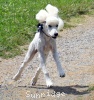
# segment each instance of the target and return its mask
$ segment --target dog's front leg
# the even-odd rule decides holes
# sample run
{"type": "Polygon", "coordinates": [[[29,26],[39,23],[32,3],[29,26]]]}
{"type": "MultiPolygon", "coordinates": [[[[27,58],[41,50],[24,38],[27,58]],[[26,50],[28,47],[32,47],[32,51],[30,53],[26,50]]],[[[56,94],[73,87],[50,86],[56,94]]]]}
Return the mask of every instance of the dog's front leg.
{"type": "Polygon", "coordinates": [[[52,82],[49,76],[49,73],[47,72],[45,62],[46,62],[46,58],[42,50],[41,52],[40,50],[39,55],[40,63],[40,67],[41,67],[45,77],[46,81],[46,83],[47,87],[51,87],[53,83],[52,82]]]}
{"type": "Polygon", "coordinates": [[[23,62],[20,67],[17,73],[13,78],[13,80],[17,81],[20,77],[21,75],[21,74],[29,61],[33,58],[37,51],[35,49],[32,43],[31,43],[29,47],[28,51],[23,62]]]}
{"type": "Polygon", "coordinates": [[[58,73],[59,71],[59,76],[61,77],[65,77],[65,73],[63,69],[59,60],[59,58],[56,48],[53,48],[52,52],[54,60],[55,60],[57,67],[58,73]]]}

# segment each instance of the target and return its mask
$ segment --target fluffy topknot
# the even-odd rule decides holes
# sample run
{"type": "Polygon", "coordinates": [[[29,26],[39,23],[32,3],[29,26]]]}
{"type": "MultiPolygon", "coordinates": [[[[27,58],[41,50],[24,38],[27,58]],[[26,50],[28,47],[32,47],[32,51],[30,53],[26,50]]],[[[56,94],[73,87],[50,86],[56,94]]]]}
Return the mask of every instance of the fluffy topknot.
{"type": "Polygon", "coordinates": [[[45,9],[46,9],[49,14],[57,17],[58,15],[59,10],[58,9],[57,7],[53,6],[50,4],[48,4],[45,9]]]}
{"type": "Polygon", "coordinates": [[[45,21],[46,21],[46,19],[48,15],[47,11],[42,9],[42,10],[39,11],[36,15],[36,20],[37,20],[41,23],[45,21]]]}
{"type": "MultiPolygon", "coordinates": [[[[62,30],[63,26],[64,26],[64,22],[63,21],[58,15],[59,10],[58,9],[57,7],[53,6],[50,4],[48,4],[45,9],[46,10],[43,9],[39,11],[36,15],[36,20],[40,21],[38,22],[40,23],[44,23],[42,22],[48,21],[48,20],[50,16],[50,22],[52,22],[51,19],[52,17],[52,20],[55,19],[56,16],[56,19],[58,19],[59,23],[58,26],[58,30],[62,30]],[[53,17],[54,17],[54,18],[53,19],[53,17]]],[[[56,21],[53,22],[57,22],[57,20],[56,21]]]]}

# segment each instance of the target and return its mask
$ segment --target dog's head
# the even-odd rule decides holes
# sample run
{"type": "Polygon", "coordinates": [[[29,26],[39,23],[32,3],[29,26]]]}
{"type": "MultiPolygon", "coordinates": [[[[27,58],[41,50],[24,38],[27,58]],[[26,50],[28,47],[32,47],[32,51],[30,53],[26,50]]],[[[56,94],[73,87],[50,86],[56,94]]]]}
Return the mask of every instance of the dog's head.
{"type": "Polygon", "coordinates": [[[38,14],[36,16],[37,21],[38,20],[40,24],[38,24],[39,31],[40,29],[43,30],[44,33],[49,36],[53,38],[56,38],[58,35],[58,30],[57,32],[59,22],[58,18],[55,16],[49,16],[49,14],[44,10],[40,10],[38,14]]]}
{"type": "Polygon", "coordinates": [[[46,10],[43,10],[43,9],[39,11],[36,15],[36,20],[38,20],[40,24],[39,25],[41,24],[43,26],[42,30],[43,30],[45,34],[53,38],[56,38],[58,35],[58,30],[59,22],[58,13],[58,9],[56,7],[52,6],[49,4],[46,6],[46,10]],[[53,8],[52,9],[52,10],[49,9],[53,8]],[[54,11],[53,12],[53,10],[54,10],[54,11]],[[52,13],[51,14],[51,12],[52,12],[52,13]]]}
{"type": "Polygon", "coordinates": [[[48,34],[53,38],[56,38],[58,35],[58,25],[59,23],[58,18],[57,18],[53,16],[49,17],[47,17],[46,20],[44,27],[44,31],[48,34]]]}

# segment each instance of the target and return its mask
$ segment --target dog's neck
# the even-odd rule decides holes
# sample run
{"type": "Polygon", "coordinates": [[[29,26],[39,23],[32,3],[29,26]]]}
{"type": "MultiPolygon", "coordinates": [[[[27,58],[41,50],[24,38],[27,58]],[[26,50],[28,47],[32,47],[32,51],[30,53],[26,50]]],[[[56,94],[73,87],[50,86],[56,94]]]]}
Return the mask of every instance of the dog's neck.
{"type": "Polygon", "coordinates": [[[43,36],[45,40],[48,41],[52,38],[48,33],[45,32],[48,32],[44,29],[47,29],[43,27],[45,27],[45,21],[42,25],[40,22],[37,26],[38,28],[38,33],[39,31],[41,36],[42,34],[42,38],[43,36]]]}
{"type": "Polygon", "coordinates": [[[51,41],[49,40],[53,38],[49,36],[48,37],[47,33],[44,33],[44,31],[41,31],[40,33],[43,37],[45,40],[46,41],[51,41]]]}

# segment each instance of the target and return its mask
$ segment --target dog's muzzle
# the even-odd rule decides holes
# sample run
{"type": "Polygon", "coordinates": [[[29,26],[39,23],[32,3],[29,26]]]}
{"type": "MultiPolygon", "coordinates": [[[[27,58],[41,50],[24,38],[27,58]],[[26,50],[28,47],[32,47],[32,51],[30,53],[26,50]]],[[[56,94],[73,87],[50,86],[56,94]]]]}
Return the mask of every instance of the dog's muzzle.
{"type": "Polygon", "coordinates": [[[58,35],[58,33],[55,33],[53,37],[52,38],[56,39],[58,35]]]}

